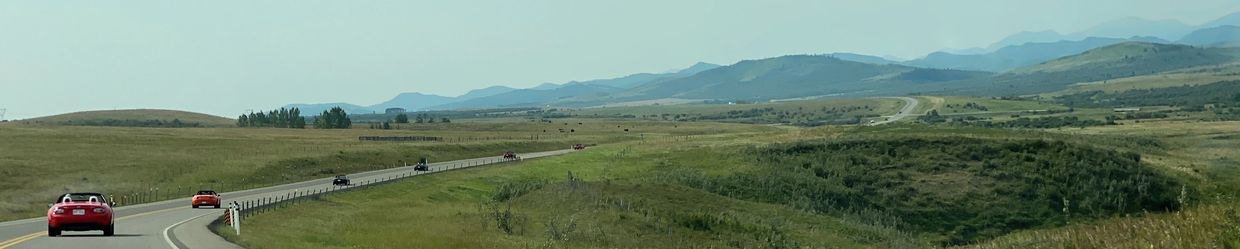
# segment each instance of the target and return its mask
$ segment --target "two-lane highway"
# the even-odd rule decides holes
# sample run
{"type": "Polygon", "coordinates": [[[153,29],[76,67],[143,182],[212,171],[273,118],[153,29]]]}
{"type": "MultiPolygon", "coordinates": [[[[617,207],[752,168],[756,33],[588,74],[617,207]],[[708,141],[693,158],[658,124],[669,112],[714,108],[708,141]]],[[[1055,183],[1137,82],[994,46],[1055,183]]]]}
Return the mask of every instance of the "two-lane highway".
{"type": "MultiPolygon", "coordinates": [[[[0,223],[0,249],[35,248],[116,248],[120,249],[151,248],[239,248],[206,230],[205,225],[222,214],[224,209],[191,209],[188,197],[153,203],[116,208],[116,236],[103,236],[100,231],[77,232],[66,232],[60,237],[47,237],[46,218],[34,218],[0,223]]],[[[288,195],[295,191],[322,190],[333,190],[338,188],[331,185],[331,177],[256,189],[222,193],[225,203],[242,202],[288,195]]],[[[350,179],[355,183],[378,181],[428,173],[415,171],[409,166],[351,174],[350,179]]],[[[503,161],[497,156],[444,162],[431,163],[431,172],[436,172],[483,165],[503,161]]],[[[520,154],[526,159],[564,154],[574,150],[563,150],[520,154]]]]}
{"type": "Polygon", "coordinates": [[[886,97],[889,98],[894,98],[899,99],[905,102],[905,105],[895,114],[891,116],[886,117],[886,119],[882,121],[878,121],[870,124],[871,125],[880,125],[895,122],[900,120],[908,116],[919,105],[919,101],[917,99],[908,97],[886,97]]]}

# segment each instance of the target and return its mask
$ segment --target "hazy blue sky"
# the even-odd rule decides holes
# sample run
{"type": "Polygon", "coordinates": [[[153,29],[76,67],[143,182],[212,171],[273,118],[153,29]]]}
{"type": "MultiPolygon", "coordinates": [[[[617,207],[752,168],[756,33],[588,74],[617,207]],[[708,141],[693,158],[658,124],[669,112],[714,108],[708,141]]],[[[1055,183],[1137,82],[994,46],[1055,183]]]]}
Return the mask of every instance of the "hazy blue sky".
{"type": "Polygon", "coordinates": [[[721,1],[717,0],[587,1],[172,1],[0,1],[0,107],[9,109],[9,119],[85,110],[124,108],[168,108],[234,116],[247,109],[268,109],[295,102],[348,102],[365,105],[375,104],[402,92],[421,92],[453,96],[475,88],[500,84],[526,88],[540,83],[613,77],[640,72],[662,72],[702,61],[720,64],[787,54],[851,52],[912,58],[940,49],[984,46],[1017,31],[1050,29],[1069,34],[1109,20],[1131,16],[1153,19],[1177,19],[1194,26],[1240,9],[1240,0],[1055,0],[1021,1],[972,0],[956,1],[892,0],[856,1],[721,1]]]}

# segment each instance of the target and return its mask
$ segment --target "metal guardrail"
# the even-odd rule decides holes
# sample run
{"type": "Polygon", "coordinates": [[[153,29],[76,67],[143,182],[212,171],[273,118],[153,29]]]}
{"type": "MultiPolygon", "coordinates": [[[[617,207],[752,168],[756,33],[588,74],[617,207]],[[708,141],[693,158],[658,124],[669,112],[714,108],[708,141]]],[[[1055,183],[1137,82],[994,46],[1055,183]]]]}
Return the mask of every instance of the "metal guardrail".
{"type": "MultiPolygon", "coordinates": [[[[237,217],[239,222],[256,214],[264,213],[276,209],[319,198],[328,194],[346,191],[361,190],[396,182],[407,178],[457,169],[477,166],[515,161],[519,161],[519,159],[500,159],[488,159],[478,162],[468,162],[454,163],[438,170],[406,172],[399,175],[376,179],[368,180],[353,184],[343,186],[335,185],[329,187],[308,189],[298,189],[287,192],[283,195],[279,195],[261,198],[237,203],[239,210],[237,217]]],[[[411,169],[413,166],[406,166],[411,169]]]]}

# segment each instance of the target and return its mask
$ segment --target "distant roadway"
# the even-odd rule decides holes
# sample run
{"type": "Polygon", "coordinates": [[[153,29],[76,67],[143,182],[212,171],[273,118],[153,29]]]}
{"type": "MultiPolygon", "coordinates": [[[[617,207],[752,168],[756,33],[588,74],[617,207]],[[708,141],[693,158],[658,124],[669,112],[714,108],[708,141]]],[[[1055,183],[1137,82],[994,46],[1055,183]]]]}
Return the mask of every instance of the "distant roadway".
{"type": "MultiPolygon", "coordinates": [[[[0,223],[0,249],[35,248],[90,248],[94,249],[187,248],[241,248],[206,230],[206,225],[223,214],[224,209],[191,209],[188,192],[186,197],[153,203],[119,207],[115,209],[116,217],[115,236],[103,237],[101,231],[73,232],[67,231],[60,237],[48,237],[45,217],[33,218],[0,223]]],[[[282,196],[294,191],[333,189],[330,177],[269,187],[223,193],[224,203],[239,202],[282,196]]],[[[413,166],[357,173],[349,175],[351,182],[357,183],[398,177],[402,175],[424,173],[413,171],[413,166]]],[[[483,165],[488,162],[500,161],[500,156],[433,163],[429,164],[433,172],[483,165]]],[[[566,154],[573,150],[562,150],[519,154],[525,159],[566,154]]],[[[245,232],[246,223],[242,222],[241,231],[245,232]]],[[[47,200],[52,201],[54,196],[48,196],[47,200]]]]}
{"type": "Polygon", "coordinates": [[[880,125],[895,122],[907,117],[910,113],[914,111],[919,104],[919,102],[917,99],[908,97],[886,97],[891,98],[899,99],[905,102],[905,104],[896,114],[886,117],[887,120],[877,121],[869,125],[880,125]]]}

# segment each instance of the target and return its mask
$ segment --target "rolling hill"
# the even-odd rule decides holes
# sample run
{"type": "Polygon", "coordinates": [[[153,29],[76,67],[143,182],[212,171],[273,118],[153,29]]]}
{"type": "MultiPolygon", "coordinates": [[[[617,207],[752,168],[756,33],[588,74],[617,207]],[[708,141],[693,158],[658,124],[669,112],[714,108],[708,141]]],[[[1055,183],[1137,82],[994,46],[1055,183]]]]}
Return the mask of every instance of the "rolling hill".
{"type": "Polygon", "coordinates": [[[1126,73],[1130,76],[1212,64],[1219,64],[1235,59],[1221,49],[1202,48],[1182,45],[1135,42],[1127,42],[1088,51],[1075,55],[1069,56],[1022,68],[1011,71],[1009,75],[1016,75],[1040,73],[1091,72],[1098,76],[1108,74],[1115,75],[1126,73]]]}
{"type": "Polygon", "coordinates": [[[23,120],[35,123],[60,124],[81,124],[98,123],[108,121],[145,121],[156,120],[166,122],[177,120],[184,123],[195,123],[209,127],[232,126],[236,124],[233,119],[206,114],[192,112],[173,110],[149,109],[129,109],[125,110],[110,110],[88,111],[68,113],[23,120]]]}
{"type": "Polygon", "coordinates": [[[1012,70],[983,81],[974,81],[956,82],[955,90],[945,92],[994,95],[1014,95],[1051,92],[1061,90],[1075,83],[1090,82],[1155,74],[1188,68],[1229,63],[1236,61],[1236,49],[1218,48],[1203,48],[1183,45],[1135,42],[1127,42],[1099,48],[1034,65],[1012,70]]]}

